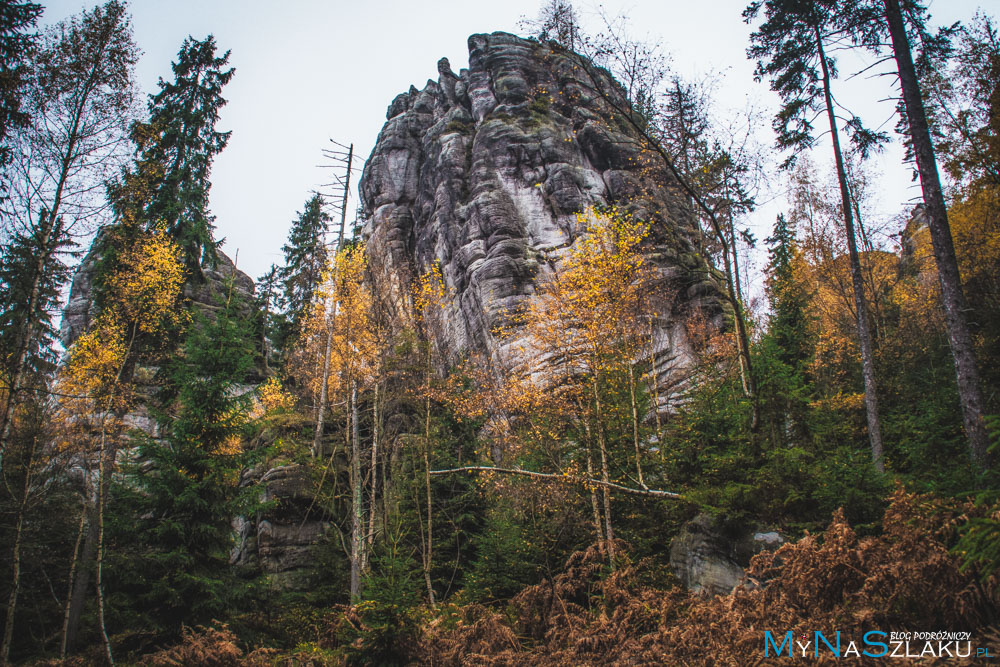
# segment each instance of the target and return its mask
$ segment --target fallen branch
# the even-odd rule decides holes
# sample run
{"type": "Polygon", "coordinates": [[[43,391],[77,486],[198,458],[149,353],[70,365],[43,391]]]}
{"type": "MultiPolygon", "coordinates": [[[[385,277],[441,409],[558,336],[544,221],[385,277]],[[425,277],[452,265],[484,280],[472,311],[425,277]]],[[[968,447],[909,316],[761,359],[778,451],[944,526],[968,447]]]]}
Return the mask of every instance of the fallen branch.
{"type": "Polygon", "coordinates": [[[467,466],[458,468],[428,471],[430,475],[441,475],[462,472],[493,472],[520,475],[557,481],[572,482],[587,485],[601,486],[620,491],[628,494],[676,499],[682,499],[682,495],[674,492],[661,490],[632,488],[609,482],[578,476],[559,473],[545,473],[519,469],[490,467],[484,466],[467,466]]]}

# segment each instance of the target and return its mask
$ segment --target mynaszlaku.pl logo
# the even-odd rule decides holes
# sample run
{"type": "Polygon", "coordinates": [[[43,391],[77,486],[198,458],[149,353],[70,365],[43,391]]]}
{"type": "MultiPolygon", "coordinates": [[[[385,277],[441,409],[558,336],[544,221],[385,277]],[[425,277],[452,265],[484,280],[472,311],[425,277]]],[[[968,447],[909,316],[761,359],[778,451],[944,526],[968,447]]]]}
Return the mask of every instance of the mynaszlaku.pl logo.
{"type": "Polygon", "coordinates": [[[873,630],[864,633],[860,641],[842,636],[840,631],[824,633],[820,631],[800,633],[797,638],[792,630],[776,637],[769,631],[764,631],[764,657],[792,657],[817,658],[822,655],[843,658],[867,657],[872,658],[996,658],[997,654],[995,649],[991,652],[990,647],[974,644],[970,632],[888,632],[873,630]]]}

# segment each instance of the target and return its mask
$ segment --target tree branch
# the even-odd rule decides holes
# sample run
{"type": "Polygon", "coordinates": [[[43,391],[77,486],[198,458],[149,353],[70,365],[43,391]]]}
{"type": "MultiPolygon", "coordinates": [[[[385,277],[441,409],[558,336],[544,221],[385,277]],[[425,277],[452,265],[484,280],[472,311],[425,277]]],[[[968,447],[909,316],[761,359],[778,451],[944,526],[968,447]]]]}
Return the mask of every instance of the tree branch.
{"type": "Polygon", "coordinates": [[[493,472],[520,475],[544,479],[564,481],[587,485],[601,486],[634,495],[658,497],[676,499],[684,499],[681,494],[669,491],[649,489],[642,489],[627,487],[611,482],[605,482],[590,478],[558,473],[545,473],[513,468],[503,468],[483,466],[466,466],[457,468],[428,471],[430,475],[442,475],[460,472],[493,472]]]}

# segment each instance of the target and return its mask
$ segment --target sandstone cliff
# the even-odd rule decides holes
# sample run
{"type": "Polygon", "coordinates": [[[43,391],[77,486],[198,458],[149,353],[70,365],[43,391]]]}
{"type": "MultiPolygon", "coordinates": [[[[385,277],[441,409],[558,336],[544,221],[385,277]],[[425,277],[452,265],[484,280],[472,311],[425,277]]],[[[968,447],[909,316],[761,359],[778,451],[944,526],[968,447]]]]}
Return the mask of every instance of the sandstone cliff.
{"type": "Polygon", "coordinates": [[[612,108],[623,104],[624,92],[604,70],[584,67],[579,57],[554,43],[541,43],[500,32],[469,37],[469,69],[454,75],[446,58],[438,62],[438,79],[395,97],[361,180],[360,191],[367,220],[364,229],[376,293],[400,314],[407,309],[409,281],[438,261],[452,296],[434,341],[450,361],[472,352],[488,354],[494,361],[509,362],[509,352],[525,344],[519,336],[500,342],[490,332],[526,301],[584,231],[575,214],[593,205],[615,204],[654,224],[648,258],[658,271],[659,319],[656,341],[662,396],[660,410],[669,409],[671,388],[677,388],[694,357],[681,317],[696,305],[717,326],[723,325],[723,302],[717,275],[696,250],[697,230],[691,210],[675,185],[642,150],[638,134],[612,108]]]}

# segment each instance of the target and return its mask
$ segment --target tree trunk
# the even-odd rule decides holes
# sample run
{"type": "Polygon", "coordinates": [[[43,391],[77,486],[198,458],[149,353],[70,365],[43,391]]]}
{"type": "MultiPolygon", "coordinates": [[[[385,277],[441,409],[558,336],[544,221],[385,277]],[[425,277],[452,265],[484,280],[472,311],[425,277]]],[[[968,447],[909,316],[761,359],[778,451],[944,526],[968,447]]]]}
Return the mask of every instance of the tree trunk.
{"type": "Polygon", "coordinates": [[[25,470],[21,501],[18,508],[12,556],[12,566],[11,587],[6,610],[6,616],[2,642],[0,646],[0,665],[7,665],[12,641],[16,607],[20,588],[21,562],[21,549],[23,537],[24,517],[27,509],[30,490],[31,472],[34,463],[35,445],[35,440],[33,437],[25,470]]]}
{"type": "MultiPolygon", "coordinates": [[[[591,503],[595,533],[597,538],[598,548],[602,554],[606,553],[606,542],[602,523],[597,495],[595,486],[591,484],[587,484],[591,503]]],[[[586,445],[586,467],[588,479],[594,479],[594,471],[592,449],[593,437],[586,418],[583,423],[587,440],[586,445]]]]}
{"type": "Polygon", "coordinates": [[[916,160],[938,274],[949,340],[954,362],[958,390],[972,461],[981,468],[988,467],[988,436],[983,419],[984,403],[981,392],[973,345],[966,317],[966,305],[943,195],[919,84],[915,71],[900,5],[898,0],[884,0],[889,31],[898,71],[909,131],[916,160]]]}
{"type": "Polygon", "coordinates": [[[88,522],[90,527],[87,534],[80,557],[81,568],[78,576],[73,585],[73,591],[68,604],[67,617],[65,623],[65,649],[67,653],[72,653],[75,647],[87,593],[90,584],[91,570],[90,564],[94,562],[97,549],[96,512],[96,497],[94,497],[92,506],[86,510],[88,514],[92,512],[88,522]]]}
{"type": "Polygon", "coordinates": [[[650,317],[650,355],[651,371],[650,375],[651,393],[653,397],[654,414],[656,431],[657,445],[659,449],[661,462],[664,462],[664,447],[661,441],[662,423],[659,409],[660,405],[659,385],[658,370],[656,360],[657,353],[656,346],[654,320],[650,317]]]}
{"type": "MultiPolygon", "coordinates": [[[[377,379],[374,385],[374,392],[372,408],[372,445],[370,475],[371,483],[370,483],[368,524],[366,557],[370,553],[373,543],[375,530],[376,502],[377,487],[379,426],[379,383],[377,379]]],[[[363,569],[367,569],[367,559],[363,569]]]]}
{"type": "Polygon", "coordinates": [[[67,596],[65,606],[61,640],[60,647],[60,660],[64,660],[66,656],[68,631],[70,619],[71,604],[72,600],[79,552],[85,530],[87,513],[85,504],[81,509],[80,522],[71,560],[67,583],[67,596]]]}
{"type": "Polygon", "coordinates": [[[613,562],[615,557],[614,535],[611,518],[610,491],[608,485],[610,481],[606,443],[602,421],[602,410],[598,387],[598,380],[595,370],[595,376],[592,382],[593,392],[595,403],[595,413],[596,421],[595,428],[597,432],[601,461],[601,479],[604,484],[602,488],[602,495],[605,525],[605,534],[609,561],[613,562]]]}
{"type": "MultiPolygon", "coordinates": [[[[328,388],[331,363],[333,332],[336,304],[336,300],[332,295],[328,300],[330,311],[327,315],[327,331],[323,366],[322,381],[319,404],[317,410],[316,423],[311,451],[311,458],[315,460],[321,455],[321,444],[324,427],[325,414],[328,401],[328,388]]],[[[334,285],[336,280],[335,272],[334,285]]]]}
{"type": "Polygon", "coordinates": [[[864,382],[866,414],[873,463],[880,472],[884,472],[883,445],[878,406],[874,358],[866,300],[864,295],[863,278],[855,237],[853,211],[839,137],[830,85],[830,76],[819,27],[813,25],[818,56],[821,62],[826,110],[828,118],[842,203],[856,313],[864,382]]]}
{"type": "Polygon", "coordinates": [[[104,511],[107,490],[106,473],[106,426],[102,421],[101,441],[99,453],[99,471],[97,509],[97,557],[95,571],[95,580],[98,608],[98,619],[106,656],[110,665],[114,665],[114,661],[109,637],[106,629],[102,571],[103,572],[104,511]]]}
{"type": "Polygon", "coordinates": [[[423,457],[425,466],[425,482],[427,519],[426,530],[425,553],[423,561],[425,582],[431,607],[435,608],[435,598],[431,578],[431,573],[433,546],[432,493],[430,475],[429,452],[431,443],[430,438],[430,389],[429,385],[431,368],[430,343],[428,336],[427,364],[425,371],[425,420],[423,457]]]}
{"type": "Polygon", "coordinates": [[[733,308],[740,363],[741,379],[744,394],[752,401],[752,409],[751,430],[755,432],[759,424],[759,403],[752,371],[748,334],[746,328],[742,303],[738,297],[734,279],[732,262],[730,254],[729,244],[722,229],[718,224],[717,220],[713,217],[712,221],[717,239],[722,246],[722,252],[727,285],[727,294],[733,308]]]}
{"type": "Polygon", "coordinates": [[[641,464],[641,459],[639,439],[639,421],[637,408],[636,387],[634,372],[634,366],[630,360],[629,367],[629,384],[631,404],[632,417],[633,439],[635,451],[637,472],[639,485],[645,488],[645,484],[641,464]]]}
{"type": "Polygon", "coordinates": [[[45,266],[58,244],[52,241],[54,237],[57,242],[64,228],[61,218],[57,221],[52,215],[45,214],[43,221],[39,255],[36,261],[32,278],[32,287],[26,309],[28,320],[25,324],[24,336],[18,343],[13,375],[11,379],[3,410],[0,414],[0,473],[3,468],[3,459],[11,427],[11,416],[24,376],[27,353],[31,343],[37,334],[38,322],[31,321],[32,314],[36,310],[42,278],[45,266]]]}
{"type": "MultiPolygon", "coordinates": [[[[327,319],[327,335],[324,359],[323,381],[316,420],[316,425],[311,452],[312,459],[320,457],[321,441],[323,433],[325,413],[328,400],[328,385],[331,361],[333,329],[335,322],[337,306],[336,294],[337,274],[337,269],[335,264],[331,294],[328,300],[330,309],[327,319]]],[[[336,251],[339,252],[344,240],[346,220],[346,209],[349,192],[349,188],[353,155],[353,144],[350,145],[345,176],[340,224],[336,251]]]]}
{"type": "Polygon", "coordinates": [[[351,431],[351,466],[352,510],[351,557],[350,584],[350,593],[353,600],[360,594],[360,583],[364,546],[362,533],[363,527],[363,510],[361,468],[360,464],[361,458],[357,408],[356,404],[357,398],[356,387],[351,388],[349,411],[352,415],[353,427],[351,431]]]}

